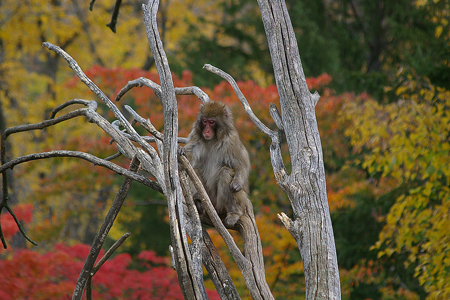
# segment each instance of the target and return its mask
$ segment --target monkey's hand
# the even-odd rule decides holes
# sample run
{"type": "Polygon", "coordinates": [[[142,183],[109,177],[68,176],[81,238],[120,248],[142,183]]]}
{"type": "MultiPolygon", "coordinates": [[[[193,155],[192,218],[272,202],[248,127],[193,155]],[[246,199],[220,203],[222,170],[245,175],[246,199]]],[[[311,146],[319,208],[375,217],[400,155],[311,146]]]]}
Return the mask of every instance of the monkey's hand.
{"type": "Polygon", "coordinates": [[[235,178],[231,181],[230,188],[231,192],[235,193],[236,192],[240,191],[243,187],[243,185],[242,181],[236,178],[235,178]]]}
{"type": "Polygon", "coordinates": [[[198,213],[200,216],[204,214],[205,212],[204,206],[203,205],[198,194],[196,193],[194,196],[194,202],[196,206],[198,213]]]}
{"type": "Polygon", "coordinates": [[[185,148],[179,145],[178,146],[178,150],[177,148],[178,155],[186,155],[186,151],[185,148]]]}

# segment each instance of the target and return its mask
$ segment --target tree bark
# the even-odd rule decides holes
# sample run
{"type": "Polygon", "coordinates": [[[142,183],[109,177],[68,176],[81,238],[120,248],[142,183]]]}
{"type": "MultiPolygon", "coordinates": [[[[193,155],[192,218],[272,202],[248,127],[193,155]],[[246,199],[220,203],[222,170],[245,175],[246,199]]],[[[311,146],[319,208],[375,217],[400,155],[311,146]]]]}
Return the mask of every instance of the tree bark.
{"type": "Polygon", "coordinates": [[[319,98],[318,94],[310,94],[303,71],[296,40],[285,2],[281,0],[258,0],[267,37],[280,99],[281,113],[281,126],[285,133],[291,158],[292,172],[289,176],[285,169],[279,152],[274,151],[271,155],[275,175],[280,186],[287,194],[293,208],[294,220],[289,219],[285,214],[278,215],[297,243],[304,263],[306,283],[306,299],[340,299],[340,285],[336,251],[331,221],[327,199],[323,156],[314,108],[319,98]]]}

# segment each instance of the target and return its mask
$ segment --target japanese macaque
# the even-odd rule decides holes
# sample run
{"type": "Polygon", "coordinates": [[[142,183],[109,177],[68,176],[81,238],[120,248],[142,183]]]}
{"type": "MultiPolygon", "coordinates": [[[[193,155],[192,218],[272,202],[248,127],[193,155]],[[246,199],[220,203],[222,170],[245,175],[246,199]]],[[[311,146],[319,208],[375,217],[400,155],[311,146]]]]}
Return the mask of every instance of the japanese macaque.
{"type": "MultiPolygon", "coordinates": [[[[203,184],[209,197],[219,216],[226,227],[232,228],[243,214],[245,210],[246,203],[249,191],[248,178],[251,167],[248,153],[241,141],[233,120],[231,111],[224,103],[212,101],[206,103],[201,106],[198,116],[188,137],[188,141],[184,149],[188,158],[203,184]]],[[[201,205],[197,205],[200,214],[202,209],[201,205]]]]}

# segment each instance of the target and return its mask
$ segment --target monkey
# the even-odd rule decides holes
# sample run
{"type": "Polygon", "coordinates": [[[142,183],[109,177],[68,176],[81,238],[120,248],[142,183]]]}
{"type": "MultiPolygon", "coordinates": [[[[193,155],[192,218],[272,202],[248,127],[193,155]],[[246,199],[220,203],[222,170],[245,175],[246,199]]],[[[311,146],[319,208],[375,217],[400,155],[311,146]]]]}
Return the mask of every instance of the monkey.
{"type": "MultiPolygon", "coordinates": [[[[233,119],[231,111],[224,103],[217,101],[210,101],[201,105],[197,118],[188,137],[188,141],[184,148],[184,152],[202,182],[213,205],[226,227],[233,228],[244,212],[249,191],[248,179],[251,167],[249,155],[241,141],[233,119]]],[[[202,214],[202,207],[200,202],[198,213],[202,214]]]]}

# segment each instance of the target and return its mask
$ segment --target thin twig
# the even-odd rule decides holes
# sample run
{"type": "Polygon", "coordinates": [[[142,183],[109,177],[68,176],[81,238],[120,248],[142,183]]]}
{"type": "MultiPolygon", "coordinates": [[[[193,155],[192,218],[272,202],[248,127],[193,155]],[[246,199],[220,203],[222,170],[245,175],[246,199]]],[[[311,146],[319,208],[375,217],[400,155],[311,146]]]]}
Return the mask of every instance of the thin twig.
{"type": "MultiPolygon", "coordinates": [[[[161,100],[162,95],[162,91],[161,86],[151,80],[144,77],[141,77],[134,80],[128,82],[126,86],[122,88],[116,96],[115,101],[119,101],[128,91],[135,87],[140,87],[145,86],[153,90],[156,96],[161,100]]],[[[198,87],[194,86],[188,87],[175,87],[174,89],[176,95],[194,95],[198,97],[203,103],[211,101],[210,100],[209,96],[198,87]]]]}
{"type": "Polygon", "coordinates": [[[126,239],[132,234],[128,232],[128,233],[124,234],[119,240],[117,240],[97,263],[92,270],[86,286],[86,296],[87,300],[92,300],[92,278],[97,272],[100,268],[111,256],[117,248],[121,246],[126,239]]]}
{"type": "Polygon", "coordinates": [[[164,137],[164,135],[156,129],[150,121],[143,118],[134,111],[130,106],[126,105],[125,104],[125,109],[133,116],[134,120],[135,120],[140,123],[143,127],[145,129],[155,137],[162,141],[163,141],[164,137]]]}
{"type": "MultiPolygon", "coordinates": [[[[19,229],[20,233],[21,232],[25,239],[35,246],[39,245],[38,244],[28,236],[25,232],[23,227],[20,222],[11,208],[8,204],[4,199],[0,205],[0,213],[3,209],[3,208],[7,209],[9,213],[10,213],[19,229]]],[[[1,229],[1,223],[0,226],[0,238],[2,242],[4,249],[7,249],[7,245],[3,233],[1,229]]]]}
{"type": "Polygon", "coordinates": [[[116,153],[104,159],[107,161],[110,161],[123,155],[119,152],[116,153]]]}
{"type": "Polygon", "coordinates": [[[116,32],[116,26],[119,13],[119,11],[121,4],[122,0],[116,0],[116,1],[113,12],[111,20],[111,22],[105,26],[109,27],[115,34],[116,32]]]}
{"type": "Polygon", "coordinates": [[[111,257],[115,250],[123,244],[123,242],[132,234],[129,232],[127,233],[126,233],[113,244],[104,255],[97,263],[92,270],[91,275],[92,276],[94,276],[96,273],[105,262],[111,257]]]}
{"type": "MultiPolygon", "coordinates": [[[[53,108],[52,114],[50,118],[53,119],[59,111],[71,105],[77,104],[81,104],[87,106],[93,102],[96,103],[95,101],[91,101],[82,99],[72,99],[59,106],[54,109],[53,108]]],[[[96,109],[97,108],[93,109],[96,110],[96,109]]]]}
{"type": "Polygon", "coordinates": [[[19,221],[11,208],[10,209],[9,205],[8,205],[4,207],[8,210],[8,211],[13,217],[20,231],[25,238],[26,239],[31,243],[36,246],[39,245],[29,237],[25,232],[19,221]]]}
{"type": "MultiPolygon", "coordinates": [[[[95,261],[99,254],[102,246],[122,206],[130,188],[133,179],[125,178],[120,189],[117,193],[101,227],[94,239],[91,249],[78,279],[72,298],[72,300],[80,300],[82,296],[86,284],[91,276],[95,261]]],[[[137,171],[140,163],[135,156],[130,163],[129,171],[133,173],[137,171]]]]}
{"type": "Polygon", "coordinates": [[[93,5],[94,7],[95,0],[91,0],[89,8],[90,11],[94,10],[93,9],[93,5]]]}

